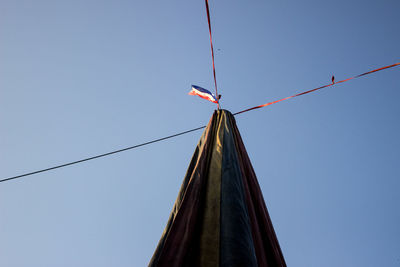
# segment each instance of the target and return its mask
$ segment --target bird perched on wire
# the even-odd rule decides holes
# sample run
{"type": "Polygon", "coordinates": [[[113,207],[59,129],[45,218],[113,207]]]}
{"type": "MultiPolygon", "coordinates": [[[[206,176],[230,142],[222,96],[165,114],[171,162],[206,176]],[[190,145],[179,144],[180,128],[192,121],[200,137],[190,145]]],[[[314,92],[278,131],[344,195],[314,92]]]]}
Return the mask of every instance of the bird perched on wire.
{"type": "Polygon", "coordinates": [[[335,82],[335,77],[333,75],[331,79],[332,80],[332,84],[336,83],[335,82]]]}

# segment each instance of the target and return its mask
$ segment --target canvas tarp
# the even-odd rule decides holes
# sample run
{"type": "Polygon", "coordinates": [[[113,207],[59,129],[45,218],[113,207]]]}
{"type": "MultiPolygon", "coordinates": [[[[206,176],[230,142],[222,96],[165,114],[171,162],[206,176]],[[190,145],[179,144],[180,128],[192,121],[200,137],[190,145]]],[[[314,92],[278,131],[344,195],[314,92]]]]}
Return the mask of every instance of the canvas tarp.
{"type": "Polygon", "coordinates": [[[286,266],[281,250],[254,171],[232,114],[225,110],[216,110],[198,143],[183,182],[166,227],[150,262],[148,266],[184,266],[191,267],[200,266],[215,267],[236,266],[286,266]]]}

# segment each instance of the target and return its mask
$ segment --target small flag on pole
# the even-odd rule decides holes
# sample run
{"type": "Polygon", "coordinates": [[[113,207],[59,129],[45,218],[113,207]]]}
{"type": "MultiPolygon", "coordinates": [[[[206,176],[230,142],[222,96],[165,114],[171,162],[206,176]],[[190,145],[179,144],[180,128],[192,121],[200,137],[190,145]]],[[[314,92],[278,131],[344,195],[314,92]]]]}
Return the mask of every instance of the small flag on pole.
{"type": "Polygon", "coordinates": [[[197,95],[202,98],[210,101],[214,103],[218,103],[218,102],[216,98],[211,92],[206,89],[203,88],[195,85],[192,85],[192,90],[187,94],[192,95],[197,95]]]}

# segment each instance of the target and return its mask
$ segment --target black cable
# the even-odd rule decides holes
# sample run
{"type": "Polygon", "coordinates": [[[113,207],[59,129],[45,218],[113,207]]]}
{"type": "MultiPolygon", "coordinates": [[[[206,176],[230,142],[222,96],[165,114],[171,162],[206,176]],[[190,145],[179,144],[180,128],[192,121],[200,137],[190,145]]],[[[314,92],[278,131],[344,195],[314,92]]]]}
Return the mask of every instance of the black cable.
{"type": "MultiPolygon", "coordinates": [[[[3,179],[0,180],[0,182],[3,182],[43,172],[83,162],[121,152],[150,144],[178,136],[205,128],[207,126],[203,126],[186,131],[165,137],[144,143],[114,151],[87,158],[80,160],[64,164],[49,168],[20,175],[3,179]]],[[[373,73],[379,71],[390,68],[400,65],[400,62],[397,63],[369,71],[356,76],[351,77],[334,83],[334,77],[332,77],[332,84],[325,85],[317,88],[313,89],[291,96],[278,100],[261,105],[250,108],[234,113],[232,114],[235,115],[246,112],[252,110],[260,108],[285,100],[302,95],[313,92],[317,90],[348,81],[359,77],[373,73]]]]}
{"type": "Polygon", "coordinates": [[[185,134],[205,128],[207,126],[203,126],[196,128],[182,132],[172,135],[154,140],[140,144],[125,148],[106,153],[79,160],[48,168],[28,173],[3,179],[0,180],[0,182],[3,182],[27,176],[60,168],[68,166],[91,160],[125,151],[137,148],[143,146],[147,145],[161,141],[178,136],[185,134]]]}

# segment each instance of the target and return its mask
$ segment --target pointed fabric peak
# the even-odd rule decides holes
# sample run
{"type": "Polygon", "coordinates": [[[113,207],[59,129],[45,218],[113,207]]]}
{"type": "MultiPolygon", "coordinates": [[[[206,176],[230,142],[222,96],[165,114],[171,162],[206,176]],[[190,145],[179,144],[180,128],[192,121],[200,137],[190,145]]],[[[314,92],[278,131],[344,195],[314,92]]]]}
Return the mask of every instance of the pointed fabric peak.
{"type": "Polygon", "coordinates": [[[286,265],[274,230],[255,174],[244,146],[233,115],[227,110],[216,110],[213,115],[196,148],[169,219],[149,266],[214,266],[218,267],[231,266],[261,266],[278,267],[286,265]]]}

